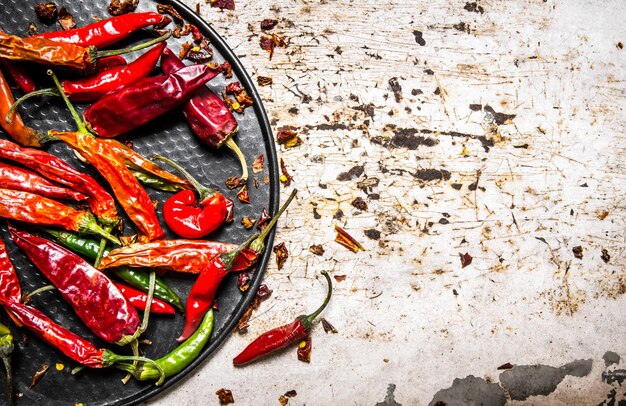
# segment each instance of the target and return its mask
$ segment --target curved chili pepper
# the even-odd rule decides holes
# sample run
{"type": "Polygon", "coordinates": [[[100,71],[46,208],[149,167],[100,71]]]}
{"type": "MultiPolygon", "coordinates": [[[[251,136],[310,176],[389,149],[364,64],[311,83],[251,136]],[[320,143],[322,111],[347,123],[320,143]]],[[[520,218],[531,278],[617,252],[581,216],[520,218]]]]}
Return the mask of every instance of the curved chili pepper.
{"type": "Polygon", "coordinates": [[[114,243],[119,245],[120,241],[115,237],[98,225],[95,218],[88,212],[80,211],[56,201],[33,193],[0,188],[0,217],[34,224],[59,227],[81,233],[98,235],[105,238],[114,243]]]}
{"type": "Polygon", "coordinates": [[[10,76],[21,91],[25,93],[29,93],[37,90],[36,84],[31,76],[25,71],[24,67],[17,63],[13,62],[13,63],[3,59],[0,60],[0,65],[5,72],[10,76]]]}
{"type": "Polygon", "coordinates": [[[169,74],[143,78],[138,80],[104,96],[85,110],[84,115],[86,124],[90,131],[102,137],[111,138],[128,132],[175,108],[190,98],[194,92],[219,73],[219,69],[210,68],[206,65],[193,65],[176,71],[169,74]]]}
{"type": "Polygon", "coordinates": [[[10,226],[9,230],[12,238],[15,242],[35,265],[58,290],[66,301],[71,305],[78,316],[93,333],[107,342],[122,345],[128,344],[130,337],[134,337],[139,328],[140,320],[136,310],[113,284],[109,278],[93,267],[78,255],[50,241],[23,231],[19,231],[10,226]]]}
{"type": "Polygon", "coordinates": [[[0,239],[0,298],[3,298],[7,300],[20,301],[21,299],[21,286],[7,252],[4,242],[0,239]]]}
{"type": "Polygon", "coordinates": [[[50,180],[66,186],[86,195],[88,203],[92,211],[102,223],[113,225],[118,224],[120,220],[116,212],[115,202],[110,194],[99,185],[97,181],[88,175],[80,172],[63,160],[47,152],[33,148],[23,148],[8,140],[0,139],[0,157],[19,163],[35,171],[50,180]]]}
{"type": "MultiPolygon", "coordinates": [[[[126,298],[132,306],[139,310],[145,311],[146,305],[148,299],[148,295],[141,291],[132,288],[118,282],[112,282],[126,298]]],[[[175,309],[165,302],[156,298],[153,298],[150,310],[151,313],[160,314],[166,314],[170,315],[175,314],[175,309]]]]}
{"type": "Polygon", "coordinates": [[[5,78],[1,69],[0,71],[0,126],[6,131],[9,136],[21,145],[25,146],[40,147],[44,140],[42,134],[35,130],[25,125],[19,114],[15,114],[11,123],[10,124],[5,121],[5,118],[14,102],[14,98],[8,83],[5,78]]]}
{"type": "Polygon", "coordinates": [[[275,351],[293,344],[297,343],[308,336],[311,330],[314,319],[322,312],[329,302],[332,294],[332,283],[327,271],[322,271],[328,285],[328,289],[326,297],[323,303],[317,310],[309,315],[300,315],[291,323],[268,331],[262,334],[253,341],[238,355],[233,360],[234,366],[240,366],[258,359],[275,351]]]}
{"type": "MultiPolygon", "coordinates": [[[[194,134],[206,145],[215,149],[225,146],[232,150],[239,159],[242,170],[241,179],[245,181],[248,177],[248,171],[245,157],[233,139],[238,129],[238,124],[231,111],[220,97],[207,87],[203,86],[183,105],[183,112],[194,134]]],[[[171,49],[167,48],[162,52],[161,63],[161,68],[166,75],[186,66],[171,49]]]]}
{"type": "Polygon", "coordinates": [[[193,191],[184,189],[166,200],[163,206],[163,215],[166,223],[171,230],[178,235],[187,238],[200,238],[214,231],[223,224],[227,216],[227,205],[226,198],[219,191],[203,186],[186,170],[174,162],[160,155],[156,155],[152,157],[167,163],[175,168],[189,180],[200,196],[199,203],[193,191]]]}
{"type": "MultiPolygon", "coordinates": [[[[72,233],[65,231],[46,229],[45,231],[50,234],[60,243],[73,251],[90,259],[96,259],[100,249],[100,244],[98,241],[82,237],[72,233]]],[[[111,270],[112,273],[125,282],[136,288],[140,289],[144,292],[148,292],[149,288],[149,275],[145,272],[126,267],[119,267],[111,270]]],[[[157,276],[155,281],[154,292],[154,296],[172,305],[182,312],[184,309],[181,299],[162,279],[157,276]]],[[[105,257],[110,251],[105,248],[104,253],[105,257]]],[[[0,276],[0,282],[2,281],[0,276]]]]}
{"type": "Polygon", "coordinates": [[[101,72],[107,70],[118,67],[125,66],[128,64],[126,60],[123,56],[119,55],[114,55],[116,56],[111,56],[102,58],[98,61],[97,72],[101,72]]]}
{"type": "Polygon", "coordinates": [[[52,199],[68,199],[78,201],[84,201],[87,197],[81,193],[55,185],[39,175],[31,171],[25,169],[0,162],[0,188],[26,191],[39,194],[52,199]]]}
{"type": "MultiPolygon", "coordinates": [[[[259,248],[259,240],[263,241],[275,224],[279,218],[289,205],[295,196],[297,190],[294,190],[289,197],[274,216],[263,231],[263,235],[254,235],[241,245],[234,250],[216,255],[203,269],[191,289],[186,303],[185,320],[183,331],[177,340],[182,342],[189,337],[196,329],[204,315],[212,305],[218,288],[222,280],[228,273],[233,271],[235,260],[241,251],[253,242],[259,248]]],[[[253,250],[257,256],[261,254],[265,247],[263,246],[259,251],[253,250]]]]}
{"type": "Polygon", "coordinates": [[[14,349],[13,337],[10,330],[4,324],[0,323],[0,357],[2,360],[6,371],[7,383],[6,381],[7,403],[8,406],[14,406],[13,395],[13,383],[11,361],[11,355],[14,349]]]}
{"type": "Polygon", "coordinates": [[[145,12],[143,13],[134,13],[122,15],[97,21],[86,26],[67,30],[56,31],[37,34],[33,37],[44,38],[60,43],[73,44],[85,47],[92,46],[99,48],[103,48],[127,37],[134,32],[140,29],[163,22],[165,17],[163,15],[153,12],[145,12]]]}

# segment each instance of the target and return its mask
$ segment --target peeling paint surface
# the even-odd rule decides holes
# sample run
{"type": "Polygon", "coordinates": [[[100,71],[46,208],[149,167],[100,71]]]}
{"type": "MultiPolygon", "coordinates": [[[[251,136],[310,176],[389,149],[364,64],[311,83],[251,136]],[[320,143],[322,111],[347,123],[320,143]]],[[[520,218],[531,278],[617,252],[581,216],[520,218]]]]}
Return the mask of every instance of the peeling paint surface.
{"type": "MultiPolygon", "coordinates": [[[[618,373],[624,370],[626,310],[626,134],[626,34],[624,1],[556,0],[404,1],[301,0],[237,2],[235,11],[220,10],[200,1],[200,12],[225,39],[253,77],[272,77],[272,84],[258,87],[274,131],[291,127],[305,143],[278,151],[294,180],[282,193],[283,200],[294,186],[300,190],[297,198],[278,225],[276,243],[285,242],[290,254],[280,271],[273,260],[264,279],[274,294],[253,313],[247,335],[234,333],[204,365],[148,405],[217,405],[216,389],[230,388],[237,404],[275,404],[286,391],[297,390],[289,405],[426,405],[438,396],[449,405],[469,399],[476,386],[505,404],[587,405],[618,404],[626,395],[618,373]],[[231,359],[258,334],[316,308],[324,292],[322,269],[334,276],[335,295],[323,315],[339,333],[327,334],[319,324],[313,329],[311,363],[298,362],[294,348],[243,368],[233,368],[231,359]],[[284,37],[288,46],[275,48],[272,58],[259,47],[260,23],[265,17],[279,20],[271,32],[284,37]],[[334,241],[338,224],[366,249],[355,254],[334,241]],[[463,268],[460,257],[472,256],[471,263],[463,268]],[[513,369],[497,370],[509,362],[513,369]]],[[[192,10],[197,2],[186,0],[192,10]]]]}

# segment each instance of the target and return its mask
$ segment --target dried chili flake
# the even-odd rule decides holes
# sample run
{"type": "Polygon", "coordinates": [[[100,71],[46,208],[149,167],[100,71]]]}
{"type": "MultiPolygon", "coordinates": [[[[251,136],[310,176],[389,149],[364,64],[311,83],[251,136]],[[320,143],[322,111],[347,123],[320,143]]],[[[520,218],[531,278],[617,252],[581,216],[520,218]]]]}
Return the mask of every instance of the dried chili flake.
{"type": "Polygon", "coordinates": [[[245,181],[244,181],[238,176],[234,176],[236,177],[232,177],[228,178],[225,182],[225,185],[231,190],[236,188],[239,186],[245,185],[245,181]]]}
{"type": "Polygon", "coordinates": [[[259,185],[259,182],[257,178],[255,176],[253,179],[253,182],[255,189],[258,189],[259,185]]]}
{"type": "Polygon", "coordinates": [[[336,242],[354,252],[355,253],[361,250],[365,251],[364,247],[359,243],[357,241],[338,225],[333,226],[337,232],[335,239],[336,242]]]}
{"type": "Polygon", "coordinates": [[[129,13],[134,12],[138,5],[139,0],[112,0],[108,7],[108,10],[111,15],[116,16],[129,13]]]}
{"type": "Polygon", "coordinates": [[[276,260],[277,266],[279,270],[282,269],[283,266],[289,255],[288,250],[284,242],[281,242],[273,247],[273,251],[276,255],[276,260]]]}
{"type": "Polygon", "coordinates": [[[242,91],[242,92],[234,94],[236,99],[243,108],[250,106],[254,104],[254,100],[249,96],[245,90],[242,91]]]}
{"type": "Polygon", "coordinates": [[[268,86],[272,84],[273,83],[273,79],[271,77],[261,76],[257,76],[257,84],[260,86],[268,86]]]}
{"type": "Polygon", "coordinates": [[[343,274],[344,275],[333,275],[334,279],[338,282],[342,282],[346,280],[347,279],[347,275],[343,274]]]}
{"type": "Polygon", "coordinates": [[[601,248],[601,259],[606,263],[608,263],[610,260],[610,256],[608,252],[608,250],[603,248],[602,250],[601,248]]]}
{"type": "Polygon", "coordinates": [[[357,197],[351,202],[352,206],[362,211],[367,211],[368,207],[368,206],[364,199],[360,197],[357,197]]]}
{"type": "Polygon", "coordinates": [[[255,299],[253,303],[255,304],[255,309],[258,308],[258,305],[269,298],[273,292],[266,284],[261,284],[259,287],[255,296],[255,299]]]}
{"type": "Polygon", "coordinates": [[[263,231],[267,225],[268,222],[270,221],[271,217],[267,211],[266,209],[263,209],[261,214],[259,218],[256,222],[257,227],[261,233],[263,231]]]}
{"type": "Polygon", "coordinates": [[[320,256],[324,254],[325,251],[322,245],[318,244],[316,245],[312,245],[309,247],[309,251],[316,255],[320,256]]]}
{"type": "Polygon", "coordinates": [[[242,272],[238,274],[237,285],[239,287],[240,291],[244,292],[248,290],[250,286],[250,282],[251,278],[249,273],[247,272],[242,272]]]}
{"type": "Polygon", "coordinates": [[[241,223],[244,227],[244,228],[249,229],[253,227],[255,223],[255,221],[249,217],[243,217],[241,223]]]}
{"type": "Polygon", "coordinates": [[[192,24],[187,24],[190,26],[192,37],[195,42],[199,42],[203,40],[204,38],[204,36],[200,30],[196,25],[192,24]]]}
{"type": "Polygon", "coordinates": [[[41,3],[37,4],[34,8],[36,14],[39,20],[45,24],[51,24],[55,22],[57,17],[57,5],[53,2],[46,3],[41,3]]]}
{"type": "Polygon", "coordinates": [[[222,388],[215,392],[218,397],[221,406],[222,405],[230,404],[234,403],[234,398],[232,393],[229,389],[222,388]]]}
{"type": "Polygon", "coordinates": [[[278,20],[274,19],[263,19],[260,24],[261,29],[264,30],[270,30],[275,27],[278,23],[278,20]]]}
{"type": "Polygon", "coordinates": [[[250,203],[250,200],[248,190],[246,185],[244,185],[237,194],[238,199],[243,203],[250,203]]]}
{"type": "Polygon", "coordinates": [[[224,221],[227,225],[233,222],[234,218],[233,219],[234,213],[234,202],[231,198],[226,198],[226,217],[224,221]]]}
{"type": "Polygon", "coordinates": [[[293,398],[293,397],[297,396],[297,394],[296,390],[291,390],[287,392],[283,395],[289,398],[293,398]]]}
{"type": "Polygon", "coordinates": [[[279,36],[275,34],[269,35],[260,35],[260,48],[268,52],[269,52],[269,58],[271,61],[275,47],[281,47],[286,48],[286,44],[284,36],[279,36]]]}
{"type": "Polygon", "coordinates": [[[212,304],[211,308],[215,310],[215,311],[219,311],[219,303],[217,299],[215,299],[212,304]]]}
{"type": "Polygon", "coordinates": [[[28,25],[28,31],[30,35],[34,35],[38,34],[38,29],[36,25],[34,23],[30,22],[28,25]]]}
{"type": "Polygon", "coordinates": [[[244,90],[240,83],[240,82],[237,81],[229,83],[226,87],[225,90],[227,94],[235,94],[240,92],[244,90]]]}
{"type": "Polygon", "coordinates": [[[264,183],[265,185],[269,185],[270,184],[270,180],[268,175],[264,175],[264,179],[263,177],[264,183]]]}
{"type": "Polygon", "coordinates": [[[227,96],[225,92],[222,93],[223,100],[224,102],[231,111],[235,111],[239,113],[243,113],[243,108],[239,103],[237,100],[232,99],[227,96]]]}
{"type": "Polygon", "coordinates": [[[173,19],[182,23],[184,20],[183,18],[177,10],[171,5],[157,4],[157,12],[160,14],[166,14],[170,15],[173,19]]]}
{"type": "Polygon", "coordinates": [[[202,14],[200,12],[200,3],[196,3],[195,8],[195,13],[198,15],[202,14]]]}
{"type": "Polygon", "coordinates": [[[303,362],[310,363],[311,355],[312,344],[312,340],[310,336],[300,342],[298,346],[297,352],[298,360],[303,362]]]}
{"type": "Polygon", "coordinates": [[[172,32],[172,37],[177,38],[177,39],[182,37],[183,36],[182,33],[183,27],[181,26],[177,26],[172,32]]]}
{"type": "Polygon", "coordinates": [[[67,30],[72,29],[76,27],[76,24],[73,15],[65,8],[67,7],[61,7],[61,8],[58,13],[57,21],[64,30],[67,30]]]}
{"type": "Polygon", "coordinates": [[[254,308],[251,304],[243,314],[236,326],[235,329],[239,334],[243,334],[247,332],[247,328],[249,327],[249,321],[254,308]]]}
{"type": "Polygon", "coordinates": [[[460,258],[461,262],[461,267],[464,268],[472,263],[473,258],[470,254],[466,252],[467,253],[463,254],[459,253],[460,258]]]}
{"type": "Polygon", "coordinates": [[[286,406],[288,403],[288,398],[283,395],[281,395],[278,400],[280,405],[282,406],[286,406]]]}
{"type": "Polygon", "coordinates": [[[338,332],[334,326],[324,318],[322,317],[320,320],[322,324],[325,333],[330,333],[337,334],[338,332]]]}
{"type": "Polygon", "coordinates": [[[180,53],[179,54],[179,58],[181,59],[185,59],[190,50],[195,46],[190,42],[186,42],[182,44],[180,53]]]}
{"type": "Polygon", "coordinates": [[[232,67],[228,61],[226,61],[221,64],[220,68],[225,77],[226,78],[230,78],[233,76],[232,71],[232,67]]]}
{"type": "Polygon", "coordinates": [[[583,258],[583,247],[581,246],[577,246],[572,248],[572,251],[576,259],[581,259],[583,258]]]}
{"type": "Polygon", "coordinates": [[[222,10],[226,9],[230,10],[234,10],[235,8],[235,4],[234,0],[211,0],[210,3],[212,8],[218,8],[222,10]]]}
{"type": "Polygon", "coordinates": [[[30,385],[29,384],[29,388],[33,388],[42,378],[48,370],[49,369],[49,365],[47,364],[43,364],[40,369],[39,371],[35,372],[30,385]]]}
{"type": "Polygon", "coordinates": [[[172,18],[168,16],[164,16],[163,20],[160,22],[154,25],[154,28],[158,30],[160,30],[164,28],[168,25],[173,22],[172,18]]]}
{"type": "Polygon", "coordinates": [[[289,129],[283,129],[278,131],[277,136],[277,144],[282,145],[287,149],[292,148],[303,144],[303,140],[299,137],[297,132],[293,130],[289,129]]]}
{"type": "MultiPolygon", "coordinates": [[[[281,182],[284,186],[288,186],[292,183],[293,178],[288,172],[285,164],[283,159],[281,158],[280,160],[281,174],[279,178],[281,182]]],[[[268,177],[268,182],[266,183],[269,183],[269,179],[268,177]]]]}
{"type": "Polygon", "coordinates": [[[213,56],[213,52],[211,48],[198,46],[193,46],[189,51],[186,56],[186,58],[196,63],[204,63],[209,61],[213,56]]]}

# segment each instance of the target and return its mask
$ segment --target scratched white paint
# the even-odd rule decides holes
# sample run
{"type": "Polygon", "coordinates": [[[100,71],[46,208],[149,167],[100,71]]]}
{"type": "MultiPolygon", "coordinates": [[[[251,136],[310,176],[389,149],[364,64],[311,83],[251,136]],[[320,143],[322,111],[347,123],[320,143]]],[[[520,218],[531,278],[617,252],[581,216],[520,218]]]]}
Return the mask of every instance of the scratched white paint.
{"type": "Polygon", "coordinates": [[[384,401],[389,383],[395,384],[394,401],[404,405],[428,404],[436,392],[471,374],[497,383],[502,363],[560,365],[578,359],[594,359],[593,371],[585,378],[567,377],[553,395],[529,399],[532,404],[599,404],[612,387],[601,382],[604,351],[611,350],[626,357],[624,334],[626,275],[624,218],[626,98],[626,52],[617,45],[626,42],[625,1],[479,1],[484,13],[465,11],[465,1],[295,1],[289,2],[237,1],[235,12],[221,12],[201,3],[201,14],[224,36],[253,76],[272,76],[274,85],[259,88],[275,132],[284,125],[296,128],[306,143],[281,152],[300,194],[279,226],[276,242],[285,242],[291,255],[281,271],[272,262],[265,280],[275,293],[254,315],[247,335],[234,334],[207,363],[149,405],[217,405],[217,389],[232,389],[236,404],[277,404],[281,394],[296,389],[289,405],[373,404],[384,401]],[[348,277],[335,285],[335,295],[324,315],[340,332],[326,335],[319,324],[314,331],[311,364],[296,361],[295,349],[244,368],[233,369],[230,359],[259,333],[317,307],[325,291],[320,270],[348,277]],[[262,18],[280,19],[274,32],[287,38],[288,48],[277,48],[271,61],[258,44],[262,18]],[[384,147],[400,129],[416,132],[437,144],[413,149],[384,147]],[[363,244],[367,251],[355,254],[333,242],[337,223],[363,244]],[[424,169],[448,170],[450,179],[426,182],[413,176],[424,169]],[[516,117],[499,126],[483,107],[516,117]],[[342,181],[336,177],[356,166],[364,167],[359,177],[342,181]],[[473,264],[462,269],[458,253],[471,253],[473,264]],[[311,244],[322,244],[326,254],[317,257],[307,250],[311,244]],[[362,212],[350,204],[358,196],[365,200],[369,208],[362,212]],[[401,87],[398,102],[389,86],[393,77],[401,87]],[[365,230],[379,230],[380,240],[367,238],[365,230]],[[583,246],[583,259],[576,259],[571,249],[583,246]],[[425,46],[418,45],[415,31],[420,31],[425,46]],[[601,258],[602,248],[611,256],[607,264],[601,258]]]}

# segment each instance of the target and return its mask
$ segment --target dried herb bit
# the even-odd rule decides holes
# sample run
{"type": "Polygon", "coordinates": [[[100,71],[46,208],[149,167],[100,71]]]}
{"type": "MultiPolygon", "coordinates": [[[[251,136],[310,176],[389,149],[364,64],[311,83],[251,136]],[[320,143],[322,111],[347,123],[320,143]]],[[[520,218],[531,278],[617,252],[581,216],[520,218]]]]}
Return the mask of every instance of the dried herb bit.
{"type": "Polygon", "coordinates": [[[43,364],[40,370],[35,373],[29,386],[29,388],[33,388],[42,378],[49,368],[49,364],[43,364]]]}
{"type": "Polygon", "coordinates": [[[608,263],[610,260],[610,256],[607,250],[606,249],[602,249],[601,252],[601,259],[606,263],[608,263]]]}
{"type": "Polygon", "coordinates": [[[61,7],[61,8],[58,13],[58,17],[57,20],[60,25],[62,29],[67,30],[72,29],[76,27],[76,24],[73,15],[65,8],[67,7],[61,7]]]}
{"type": "Polygon", "coordinates": [[[264,31],[270,30],[275,27],[278,23],[278,20],[274,19],[265,19],[263,20],[262,20],[260,25],[262,30],[266,30],[264,31]]]}
{"type": "Polygon", "coordinates": [[[324,318],[322,317],[320,320],[324,329],[325,333],[330,333],[337,334],[338,332],[333,325],[324,318]]]}
{"type": "Polygon", "coordinates": [[[139,0],[112,0],[108,7],[109,13],[113,16],[117,16],[129,13],[134,12],[138,5],[139,0]]]}
{"type": "Polygon", "coordinates": [[[311,355],[312,344],[312,340],[310,336],[300,342],[298,346],[297,352],[298,360],[303,362],[310,363],[311,355]]]}
{"type": "Polygon", "coordinates": [[[56,21],[57,15],[57,5],[53,2],[46,3],[41,3],[37,4],[34,8],[36,14],[39,20],[45,24],[52,24],[56,21]]]}
{"type": "Polygon", "coordinates": [[[358,242],[350,235],[338,225],[335,225],[334,227],[337,233],[335,239],[336,242],[355,253],[361,250],[365,251],[364,247],[358,242]]]}
{"type": "Polygon", "coordinates": [[[271,218],[269,214],[266,209],[263,209],[261,214],[259,218],[256,223],[258,229],[261,233],[266,228],[267,224],[271,218]]]}
{"type": "Polygon", "coordinates": [[[503,364],[496,369],[501,370],[506,370],[514,368],[512,367],[514,366],[510,363],[508,362],[504,364],[503,364]]]}
{"type": "Polygon", "coordinates": [[[362,211],[367,211],[368,207],[367,202],[366,204],[365,200],[360,197],[357,197],[351,202],[352,206],[362,211]]]}
{"type": "Polygon", "coordinates": [[[271,61],[275,47],[281,47],[286,48],[286,44],[284,36],[279,36],[275,34],[269,35],[260,35],[260,48],[268,52],[269,52],[269,58],[271,61]]]}
{"type": "Polygon", "coordinates": [[[288,186],[292,183],[293,178],[288,172],[285,164],[283,159],[281,158],[280,160],[281,174],[279,178],[281,182],[284,186],[288,186]]]}
{"type": "Polygon", "coordinates": [[[157,12],[160,14],[167,14],[171,16],[174,20],[179,22],[181,23],[185,22],[183,18],[179,13],[172,5],[158,4],[157,5],[157,12]]]}
{"type": "Polygon", "coordinates": [[[248,190],[246,185],[244,185],[240,190],[237,195],[238,199],[243,203],[250,203],[250,200],[248,190]]]}
{"type": "Polygon", "coordinates": [[[252,165],[252,169],[254,173],[258,173],[262,171],[264,168],[264,154],[261,154],[255,159],[252,165]]]}
{"type": "Polygon", "coordinates": [[[227,389],[222,388],[215,392],[218,397],[221,406],[222,405],[230,404],[234,403],[234,398],[231,391],[227,389]]]}
{"type": "Polygon", "coordinates": [[[234,176],[236,177],[232,177],[228,178],[225,182],[225,185],[231,190],[237,188],[237,187],[245,185],[246,182],[239,177],[240,176],[234,176]]]}
{"type": "Polygon", "coordinates": [[[239,287],[240,291],[245,292],[249,289],[250,285],[250,282],[251,278],[249,273],[247,272],[242,272],[238,274],[237,286],[239,287]]]}
{"type": "Polygon", "coordinates": [[[257,76],[257,84],[260,86],[268,86],[272,84],[273,84],[273,80],[271,77],[261,76],[257,76]]]}
{"type": "Polygon", "coordinates": [[[581,259],[583,258],[583,247],[581,246],[577,246],[572,248],[572,251],[576,259],[581,259]]]}
{"type": "Polygon", "coordinates": [[[212,9],[213,8],[218,8],[221,10],[227,9],[230,10],[234,10],[235,8],[235,4],[234,0],[212,0],[210,1],[212,9]]]}
{"type": "Polygon", "coordinates": [[[254,220],[249,217],[243,217],[241,223],[244,227],[244,228],[249,229],[253,227],[255,223],[255,220],[254,220]]]}
{"type": "Polygon", "coordinates": [[[299,137],[297,132],[291,129],[280,129],[277,134],[277,143],[280,145],[284,145],[287,149],[301,145],[304,141],[299,137]]]}
{"type": "Polygon", "coordinates": [[[312,245],[309,247],[309,251],[316,255],[321,256],[326,252],[321,244],[316,244],[318,245],[312,245]]]}
{"type": "Polygon", "coordinates": [[[472,263],[473,258],[470,254],[466,252],[467,253],[463,254],[459,253],[460,258],[461,262],[461,267],[464,268],[472,263]]]}
{"type": "Polygon", "coordinates": [[[280,270],[289,256],[288,250],[284,242],[282,242],[273,247],[273,251],[276,255],[276,261],[278,269],[280,270]]]}

